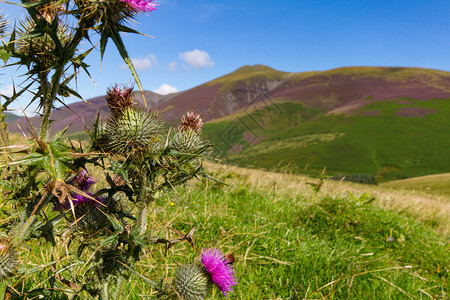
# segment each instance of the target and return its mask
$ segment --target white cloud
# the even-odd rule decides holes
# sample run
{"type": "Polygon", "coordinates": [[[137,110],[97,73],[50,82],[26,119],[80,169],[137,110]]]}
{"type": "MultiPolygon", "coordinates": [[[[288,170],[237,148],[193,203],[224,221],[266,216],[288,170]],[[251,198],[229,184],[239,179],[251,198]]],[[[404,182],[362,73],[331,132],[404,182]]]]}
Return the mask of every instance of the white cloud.
{"type": "Polygon", "coordinates": [[[173,61],[169,63],[168,66],[169,70],[171,71],[175,71],[178,65],[176,61],[173,61]]]}
{"type": "Polygon", "coordinates": [[[161,95],[166,95],[172,93],[178,92],[178,89],[175,87],[165,83],[158,88],[152,91],[161,95]]]}
{"type": "MultiPolygon", "coordinates": [[[[133,58],[131,59],[135,69],[140,70],[147,70],[153,68],[155,68],[158,64],[157,58],[154,54],[150,54],[146,57],[142,58],[133,58]]],[[[120,66],[122,69],[126,69],[129,67],[125,64],[124,64],[120,66]]]]}
{"type": "Polygon", "coordinates": [[[184,52],[179,54],[179,58],[184,61],[187,65],[195,69],[200,69],[206,67],[211,67],[214,65],[214,61],[212,61],[210,56],[207,52],[196,49],[196,50],[184,52]]]}
{"type": "Polygon", "coordinates": [[[7,96],[7,97],[11,97],[13,93],[13,85],[8,85],[0,87],[0,94],[7,96]]]}

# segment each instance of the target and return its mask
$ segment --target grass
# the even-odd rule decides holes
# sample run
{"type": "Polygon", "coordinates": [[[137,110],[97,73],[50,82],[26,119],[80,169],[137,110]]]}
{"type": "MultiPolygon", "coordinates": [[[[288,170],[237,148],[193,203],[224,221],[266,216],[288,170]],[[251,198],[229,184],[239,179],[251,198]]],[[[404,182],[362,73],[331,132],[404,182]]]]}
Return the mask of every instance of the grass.
{"type": "Polygon", "coordinates": [[[444,159],[450,147],[450,132],[441,129],[450,127],[450,107],[448,100],[432,100],[426,101],[398,99],[400,100],[382,101],[367,104],[358,113],[349,116],[332,114],[328,115],[322,114],[318,111],[309,109],[298,103],[278,103],[265,109],[253,112],[246,116],[240,116],[234,121],[225,121],[205,124],[204,131],[207,137],[217,144],[222,156],[229,163],[241,166],[252,166],[258,168],[270,169],[282,162],[309,174],[318,176],[326,166],[328,175],[343,174],[370,174],[377,177],[379,182],[446,172],[450,172],[450,162],[444,159]],[[422,109],[431,113],[420,117],[403,117],[395,115],[400,111],[410,108],[422,109]],[[363,115],[368,111],[378,111],[378,115],[363,115]]]}
{"type": "MultiPolygon", "coordinates": [[[[281,182],[270,185],[252,184],[253,180],[262,181],[261,174],[222,167],[212,166],[213,172],[231,186],[224,188],[208,181],[170,194],[158,200],[156,212],[158,219],[167,220],[166,224],[184,233],[196,227],[196,249],[184,248],[183,253],[192,260],[201,247],[218,247],[229,253],[233,253],[236,258],[235,266],[240,282],[231,298],[238,299],[400,299],[434,296],[445,298],[447,290],[448,245],[445,238],[429,227],[416,221],[413,217],[384,209],[368,194],[340,196],[334,196],[322,190],[315,194],[307,184],[298,188],[295,196],[284,191],[285,187],[281,182]]],[[[150,277],[159,276],[157,270],[145,274],[150,277]]],[[[267,173],[268,177],[280,175],[267,173]]]]}
{"type": "MultiPolygon", "coordinates": [[[[309,183],[318,181],[304,176],[266,172],[212,164],[208,164],[207,168],[214,176],[226,183],[225,186],[209,180],[193,181],[190,185],[176,189],[156,199],[150,216],[152,237],[171,239],[181,237],[176,231],[185,234],[195,227],[194,248],[187,243],[178,243],[166,250],[165,245],[159,244],[148,247],[137,266],[137,272],[128,280],[125,293],[119,299],[153,299],[157,293],[144,278],[156,281],[164,277],[166,283],[170,282],[178,265],[195,261],[203,247],[216,247],[234,255],[236,259],[234,266],[239,282],[229,299],[445,299],[448,295],[448,236],[442,228],[448,228],[448,201],[423,195],[422,201],[437,201],[421,208],[421,212],[401,208],[399,195],[407,195],[406,191],[397,192],[379,187],[369,187],[356,184],[325,181],[318,192],[314,192],[309,183]],[[446,218],[440,220],[432,209],[445,210],[446,218]]],[[[21,253],[22,260],[30,267],[38,267],[39,271],[30,275],[25,286],[46,286],[48,279],[45,265],[51,261],[51,253],[47,243],[42,239],[39,246],[24,243],[21,253]]],[[[55,257],[59,260],[57,268],[69,267],[62,274],[68,278],[74,278],[83,272],[82,264],[73,266],[76,261],[65,249],[59,249],[55,257]]],[[[212,299],[224,299],[216,290],[212,299]]],[[[415,207],[419,202],[412,201],[408,207],[415,207]]],[[[60,294],[56,299],[63,299],[60,294]]]]}

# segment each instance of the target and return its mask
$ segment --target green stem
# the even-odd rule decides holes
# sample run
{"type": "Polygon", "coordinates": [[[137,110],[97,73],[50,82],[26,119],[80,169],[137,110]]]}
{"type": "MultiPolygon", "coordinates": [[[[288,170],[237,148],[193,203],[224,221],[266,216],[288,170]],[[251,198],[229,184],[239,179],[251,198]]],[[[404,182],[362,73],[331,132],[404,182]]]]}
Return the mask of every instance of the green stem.
{"type": "Polygon", "coordinates": [[[103,285],[102,292],[100,296],[100,299],[103,300],[107,300],[109,299],[108,290],[108,282],[105,282],[103,285]]]}
{"type": "Polygon", "coordinates": [[[148,220],[148,213],[149,205],[152,199],[152,197],[147,193],[146,188],[148,176],[147,171],[143,170],[139,177],[139,193],[137,199],[138,204],[139,202],[139,210],[138,225],[140,229],[140,235],[144,234],[147,230],[148,220]]]}
{"type": "Polygon", "coordinates": [[[4,300],[6,295],[6,290],[7,284],[5,280],[1,280],[0,283],[0,300],[4,300]]]}
{"type": "MultiPolygon", "coordinates": [[[[52,112],[54,101],[56,98],[57,93],[59,89],[61,79],[64,72],[65,65],[67,64],[74,55],[77,48],[79,44],[83,38],[85,29],[85,22],[81,19],[78,27],[71,41],[62,51],[59,61],[56,63],[55,72],[52,77],[50,89],[49,91],[44,93],[43,106],[44,107],[40,136],[41,140],[47,140],[49,133],[51,112],[52,112]]],[[[45,82],[47,82],[47,78],[48,74],[46,74],[45,82]]]]}
{"type": "Polygon", "coordinates": [[[50,92],[46,92],[43,99],[44,105],[44,109],[42,121],[41,126],[40,138],[44,141],[48,139],[49,130],[50,124],[50,119],[54,101],[60,84],[60,80],[63,74],[63,70],[65,63],[62,66],[56,69],[54,74],[53,74],[50,88],[50,92]]]}
{"type": "Polygon", "coordinates": [[[120,274],[117,282],[116,291],[114,295],[114,299],[120,299],[123,292],[124,293],[125,293],[126,283],[127,283],[123,276],[121,275],[120,274]]]}
{"type": "MultiPolygon", "coordinates": [[[[5,121],[6,117],[4,113],[4,109],[0,102],[0,131],[1,139],[2,143],[1,146],[5,147],[9,146],[9,137],[7,131],[7,125],[5,121]]],[[[9,153],[11,152],[9,148],[5,148],[6,150],[4,153],[5,159],[5,163],[8,162],[9,158],[9,153]]]]}

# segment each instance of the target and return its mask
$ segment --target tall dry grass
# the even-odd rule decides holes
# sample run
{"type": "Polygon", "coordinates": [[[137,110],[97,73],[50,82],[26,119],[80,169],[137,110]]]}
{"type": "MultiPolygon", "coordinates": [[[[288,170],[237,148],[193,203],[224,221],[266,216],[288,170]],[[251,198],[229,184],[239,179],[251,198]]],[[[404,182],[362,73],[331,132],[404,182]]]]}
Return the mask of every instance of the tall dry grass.
{"type": "MultiPolygon", "coordinates": [[[[373,203],[385,209],[410,215],[420,221],[430,224],[440,233],[448,236],[450,232],[450,203],[449,198],[444,195],[432,195],[416,191],[397,190],[393,188],[344,182],[339,182],[326,179],[320,189],[320,193],[334,197],[348,197],[350,192],[354,197],[360,197],[363,193],[368,193],[376,199],[373,203]]],[[[315,193],[312,187],[309,183],[318,183],[320,179],[316,179],[301,175],[285,173],[278,173],[260,170],[243,168],[213,163],[207,163],[206,167],[212,173],[224,175],[233,173],[237,175],[235,178],[236,183],[243,184],[248,188],[273,193],[275,201],[284,197],[296,198],[300,196],[310,199],[314,199],[315,193]]]]}

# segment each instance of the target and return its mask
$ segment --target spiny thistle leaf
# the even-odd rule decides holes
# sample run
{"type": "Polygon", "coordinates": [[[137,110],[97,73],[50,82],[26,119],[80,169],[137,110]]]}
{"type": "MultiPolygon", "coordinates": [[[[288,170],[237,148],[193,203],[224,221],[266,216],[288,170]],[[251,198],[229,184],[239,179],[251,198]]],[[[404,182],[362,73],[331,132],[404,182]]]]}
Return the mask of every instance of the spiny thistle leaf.
{"type": "Polygon", "coordinates": [[[147,103],[146,103],[141,82],[135,69],[132,61],[128,54],[128,53],[124,45],[118,30],[118,28],[108,28],[109,34],[107,34],[111,37],[124,61],[126,63],[130,70],[141,92],[141,94],[143,98],[145,106],[146,109],[147,107],[147,103]]]}

